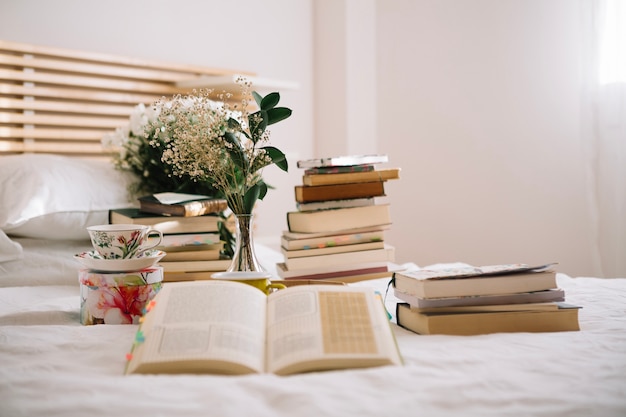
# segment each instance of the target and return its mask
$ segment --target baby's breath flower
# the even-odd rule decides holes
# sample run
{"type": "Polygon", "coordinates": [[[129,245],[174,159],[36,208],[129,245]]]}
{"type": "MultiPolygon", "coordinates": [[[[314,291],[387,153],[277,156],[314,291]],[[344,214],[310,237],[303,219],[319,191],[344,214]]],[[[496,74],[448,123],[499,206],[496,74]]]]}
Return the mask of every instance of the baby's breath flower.
{"type": "Polygon", "coordinates": [[[155,148],[162,147],[161,161],[172,168],[172,175],[187,176],[210,183],[227,201],[232,211],[237,214],[250,213],[257,198],[263,199],[268,189],[262,177],[263,167],[273,164],[286,171],[288,167],[285,155],[277,148],[265,146],[269,141],[269,134],[266,127],[290,116],[291,110],[275,106],[279,100],[279,93],[272,93],[264,98],[254,92],[252,94],[260,109],[252,114],[248,112],[251,103],[250,82],[242,78],[237,80],[244,92],[240,108],[211,100],[212,90],[198,90],[187,96],[179,95],[170,100],[162,99],[155,103],[155,118],[148,122],[145,130],[149,144],[155,148]]]}

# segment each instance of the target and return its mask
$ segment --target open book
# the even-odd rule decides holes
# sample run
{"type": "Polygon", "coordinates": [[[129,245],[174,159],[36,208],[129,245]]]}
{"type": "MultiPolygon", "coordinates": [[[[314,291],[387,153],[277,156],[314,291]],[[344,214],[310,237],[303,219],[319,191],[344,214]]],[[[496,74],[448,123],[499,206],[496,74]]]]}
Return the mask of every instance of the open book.
{"type": "Polygon", "coordinates": [[[371,288],[328,285],[293,286],[267,295],[254,287],[237,282],[215,281],[193,281],[189,282],[168,283],[155,297],[138,330],[125,373],[208,373],[239,374],[267,372],[282,375],[311,371],[402,364],[401,357],[381,299],[371,288]]]}

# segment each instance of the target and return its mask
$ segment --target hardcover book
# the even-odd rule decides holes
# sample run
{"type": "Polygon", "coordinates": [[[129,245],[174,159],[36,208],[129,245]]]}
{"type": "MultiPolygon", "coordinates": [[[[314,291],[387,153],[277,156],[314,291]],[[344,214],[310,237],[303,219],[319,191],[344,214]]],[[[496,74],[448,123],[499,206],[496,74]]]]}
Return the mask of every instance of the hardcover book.
{"type": "Polygon", "coordinates": [[[213,249],[205,249],[201,248],[191,248],[187,250],[182,250],[166,252],[166,255],[162,258],[162,262],[175,262],[198,261],[204,261],[219,260],[220,258],[221,247],[213,249]]]}
{"type": "Polygon", "coordinates": [[[378,249],[383,249],[385,244],[382,240],[378,241],[373,241],[361,243],[338,245],[315,248],[296,250],[288,250],[281,246],[281,251],[284,257],[288,259],[292,258],[315,257],[322,255],[356,252],[373,250],[378,249]]]}
{"type": "Polygon", "coordinates": [[[281,238],[281,247],[285,250],[297,252],[309,250],[343,246],[374,242],[384,242],[385,236],[384,228],[377,230],[371,230],[355,231],[352,233],[343,233],[327,235],[307,234],[284,232],[281,238]]]}
{"type": "Polygon", "coordinates": [[[173,193],[161,193],[159,194],[149,195],[138,198],[140,211],[147,213],[186,217],[193,216],[199,216],[211,213],[215,213],[223,211],[227,209],[227,200],[220,198],[212,198],[200,195],[173,193]]]}
{"type": "Polygon", "coordinates": [[[183,217],[175,216],[167,216],[141,212],[138,208],[109,209],[109,224],[137,224],[148,225],[166,234],[195,233],[218,232],[219,228],[219,224],[222,220],[219,216],[211,214],[200,216],[183,217]]]}
{"type": "Polygon", "coordinates": [[[579,307],[562,303],[558,303],[555,308],[543,309],[531,309],[512,311],[488,311],[468,313],[424,313],[412,308],[408,304],[397,303],[396,318],[398,325],[419,334],[473,335],[504,332],[540,332],[579,331],[578,314],[579,307]]]}
{"type": "Polygon", "coordinates": [[[166,262],[160,260],[159,265],[163,267],[166,276],[165,279],[167,282],[168,273],[173,272],[197,272],[208,271],[217,272],[226,270],[233,261],[229,259],[219,259],[217,260],[175,261],[166,262]]]}
{"type": "Polygon", "coordinates": [[[531,292],[558,288],[556,281],[556,274],[554,270],[546,269],[549,265],[538,267],[530,267],[523,265],[502,265],[477,268],[473,267],[444,271],[430,270],[405,271],[394,274],[393,283],[394,287],[400,291],[421,298],[435,298],[492,295],[531,292]]]}
{"type": "Polygon", "coordinates": [[[270,373],[286,375],[304,372],[403,364],[383,303],[371,289],[334,285],[311,285],[291,287],[266,295],[254,287],[236,282],[212,281],[169,283],[158,293],[139,327],[125,370],[125,374],[186,373],[247,374],[254,373],[270,373]]]}
{"type": "Polygon", "coordinates": [[[331,200],[335,200],[359,198],[379,197],[385,195],[384,186],[384,181],[376,181],[346,184],[338,184],[311,186],[303,185],[297,185],[294,187],[295,193],[295,199],[297,203],[304,203],[331,200]]]}
{"type": "Polygon", "coordinates": [[[391,278],[393,273],[405,269],[401,266],[390,262],[373,262],[364,264],[314,268],[312,269],[289,270],[284,263],[276,263],[278,276],[285,280],[326,280],[347,283],[355,282],[372,279],[385,278],[391,278]]]}
{"type": "Polygon", "coordinates": [[[289,232],[304,233],[338,232],[339,231],[367,227],[384,226],[391,223],[390,207],[389,204],[376,205],[369,206],[305,212],[297,211],[287,213],[287,221],[289,232]]]}
{"type": "Polygon", "coordinates": [[[312,268],[289,270],[285,263],[277,263],[277,273],[281,279],[328,279],[353,275],[359,275],[373,273],[389,272],[389,263],[385,261],[380,261],[376,262],[370,262],[358,264],[350,264],[338,266],[324,266],[322,265],[312,268]]]}
{"type": "Polygon", "coordinates": [[[389,168],[385,169],[363,172],[354,172],[330,174],[312,174],[304,175],[302,179],[303,184],[309,186],[330,185],[334,184],[357,183],[376,181],[383,181],[399,179],[400,169],[398,168],[389,168]]]}
{"type": "Polygon", "coordinates": [[[161,244],[158,249],[166,251],[176,251],[194,249],[223,248],[224,242],[220,240],[220,233],[209,232],[207,233],[192,233],[170,234],[164,234],[161,244]]]}
{"type": "Polygon", "coordinates": [[[164,271],[164,277],[163,281],[166,282],[193,281],[204,280],[213,280],[212,275],[218,272],[224,272],[228,268],[228,264],[221,269],[212,271],[170,271],[168,272],[164,271]]]}
{"type": "Polygon", "coordinates": [[[331,167],[342,166],[367,165],[389,162],[387,155],[350,155],[346,156],[342,156],[318,158],[297,161],[297,168],[303,168],[331,167]]]}
{"type": "Polygon", "coordinates": [[[306,169],[305,168],[304,175],[315,174],[326,174],[335,173],[356,172],[360,172],[371,171],[375,169],[375,165],[369,164],[363,164],[359,165],[340,166],[318,167],[314,167],[306,169]]]}
{"type": "Polygon", "coordinates": [[[384,244],[383,248],[358,251],[354,251],[302,257],[287,257],[284,262],[288,269],[292,271],[302,269],[309,269],[321,266],[330,267],[348,265],[357,265],[363,263],[384,261],[389,262],[395,261],[395,247],[384,244]]]}
{"type": "Polygon", "coordinates": [[[563,289],[553,289],[541,291],[526,292],[509,294],[485,295],[481,296],[467,296],[436,298],[428,299],[417,297],[394,288],[394,296],[413,307],[420,308],[444,308],[464,306],[510,305],[517,304],[534,303],[561,302],[565,301],[565,293],[563,289]]]}
{"type": "Polygon", "coordinates": [[[308,211],[341,208],[368,206],[377,204],[377,199],[382,201],[382,197],[375,198],[373,197],[367,197],[365,198],[361,198],[338,200],[328,200],[305,203],[296,203],[296,207],[298,211],[308,211]]]}

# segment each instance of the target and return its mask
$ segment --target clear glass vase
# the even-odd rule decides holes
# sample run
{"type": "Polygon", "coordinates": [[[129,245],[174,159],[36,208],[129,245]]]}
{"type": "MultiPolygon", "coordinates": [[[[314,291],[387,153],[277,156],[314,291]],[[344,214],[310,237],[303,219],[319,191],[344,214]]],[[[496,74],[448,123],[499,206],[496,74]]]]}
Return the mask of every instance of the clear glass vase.
{"type": "Polygon", "coordinates": [[[227,271],[228,272],[250,271],[261,272],[266,272],[258,261],[255,252],[253,236],[254,230],[253,231],[254,214],[240,214],[235,216],[236,230],[236,238],[235,249],[231,264],[227,271]]]}

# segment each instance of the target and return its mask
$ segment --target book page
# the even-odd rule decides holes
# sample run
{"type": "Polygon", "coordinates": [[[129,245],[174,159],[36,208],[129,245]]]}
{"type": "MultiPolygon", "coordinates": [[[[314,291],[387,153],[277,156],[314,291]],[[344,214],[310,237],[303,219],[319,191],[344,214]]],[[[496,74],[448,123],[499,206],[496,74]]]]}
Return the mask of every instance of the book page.
{"type": "Polygon", "coordinates": [[[191,194],[168,192],[164,192],[162,193],[156,193],[153,195],[157,201],[163,204],[176,204],[191,201],[204,199],[208,199],[211,197],[204,195],[191,194]]]}
{"type": "Polygon", "coordinates": [[[133,354],[133,363],[137,359],[146,364],[152,363],[159,365],[143,366],[151,372],[216,372],[231,373],[254,372],[263,372],[265,351],[265,294],[252,286],[234,282],[212,281],[200,281],[166,284],[156,298],[153,310],[146,315],[146,319],[141,327],[145,341],[137,346],[133,354]],[[219,363],[207,363],[207,358],[219,363]]]}
{"type": "Polygon", "coordinates": [[[355,367],[374,366],[401,362],[392,332],[381,301],[377,298],[371,289],[340,286],[313,285],[292,287],[272,294],[268,302],[268,332],[267,336],[268,346],[267,353],[268,371],[283,375],[298,372],[355,367]]]}

